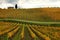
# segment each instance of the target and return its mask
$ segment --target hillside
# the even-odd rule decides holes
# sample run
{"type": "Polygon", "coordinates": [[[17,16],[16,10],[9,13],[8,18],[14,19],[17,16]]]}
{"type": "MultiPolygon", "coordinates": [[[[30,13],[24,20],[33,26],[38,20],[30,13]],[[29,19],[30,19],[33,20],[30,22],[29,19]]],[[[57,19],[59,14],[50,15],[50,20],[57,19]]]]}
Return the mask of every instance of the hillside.
{"type": "Polygon", "coordinates": [[[60,22],[55,22],[56,21],[60,21],[60,17],[59,19],[60,15],[60,9],[58,8],[36,8],[34,9],[0,9],[0,40],[60,40],[60,22]],[[53,22],[51,22],[52,20],[53,22]],[[42,21],[43,21],[43,22],[42,23],[42,21]],[[45,21],[45,22],[44,23],[44,21],[45,21]],[[47,22],[46,23],[46,21],[47,21],[47,22]],[[49,23],[49,21],[50,21],[50,22],[49,23]]]}
{"type": "Polygon", "coordinates": [[[60,8],[37,8],[33,9],[0,9],[0,18],[3,19],[9,18],[10,19],[18,19],[25,20],[38,21],[60,21],[60,17],[59,19],[60,15],[60,8]]]}

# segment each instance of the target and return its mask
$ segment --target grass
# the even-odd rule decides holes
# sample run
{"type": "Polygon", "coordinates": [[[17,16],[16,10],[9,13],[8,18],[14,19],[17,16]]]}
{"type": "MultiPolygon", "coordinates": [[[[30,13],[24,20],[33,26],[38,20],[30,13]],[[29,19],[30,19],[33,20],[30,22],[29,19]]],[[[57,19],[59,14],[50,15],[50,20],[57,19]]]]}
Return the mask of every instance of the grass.
{"type": "Polygon", "coordinates": [[[8,40],[7,34],[0,36],[0,40],[8,40]]]}
{"type": "Polygon", "coordinates": [[[60,22],[45,22],[33,21],[24,20],[14,19],[0,19],[0,21],[7,22],[15,22],[25,24],[31,24],[32,26],[32,24],[36,25],[40,25],[51,26],[60,26],[60,22]]]}

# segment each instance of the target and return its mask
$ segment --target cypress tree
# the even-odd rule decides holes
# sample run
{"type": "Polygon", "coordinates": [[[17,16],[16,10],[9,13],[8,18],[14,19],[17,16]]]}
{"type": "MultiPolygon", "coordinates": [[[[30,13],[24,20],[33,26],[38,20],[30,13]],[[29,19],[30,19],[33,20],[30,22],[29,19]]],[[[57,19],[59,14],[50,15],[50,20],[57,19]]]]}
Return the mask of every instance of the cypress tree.
{"type": "Polygon", "coordinates": [[[17,9],[17,3],[15,6],[15,9],[17,9]]]}

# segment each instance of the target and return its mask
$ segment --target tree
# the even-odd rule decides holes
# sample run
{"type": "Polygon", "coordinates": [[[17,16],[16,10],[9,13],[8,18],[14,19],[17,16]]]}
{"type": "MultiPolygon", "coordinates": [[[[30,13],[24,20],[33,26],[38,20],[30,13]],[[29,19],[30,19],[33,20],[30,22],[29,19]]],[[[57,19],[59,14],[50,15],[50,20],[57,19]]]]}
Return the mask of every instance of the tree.
{"type": "Polygon", "coordinates": [[[18,8],[16,3],[15,8],[17,9],[18,8]]]}

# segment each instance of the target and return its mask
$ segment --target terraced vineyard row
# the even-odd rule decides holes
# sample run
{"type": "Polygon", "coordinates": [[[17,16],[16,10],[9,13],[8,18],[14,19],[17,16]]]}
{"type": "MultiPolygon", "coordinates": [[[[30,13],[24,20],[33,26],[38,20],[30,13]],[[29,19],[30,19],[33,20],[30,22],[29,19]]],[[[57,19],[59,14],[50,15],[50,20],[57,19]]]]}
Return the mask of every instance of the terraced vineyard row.
{"type": "Polygon", "coordinates": [[[60,27],[54,26],[56,27],[52,26],[44,26],[38,25],[24,24],[20,23],[6,22],[0,22],[0,40],[60,40],[60,27]]]}

